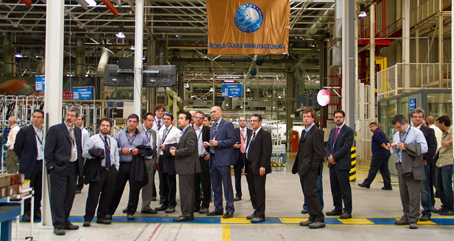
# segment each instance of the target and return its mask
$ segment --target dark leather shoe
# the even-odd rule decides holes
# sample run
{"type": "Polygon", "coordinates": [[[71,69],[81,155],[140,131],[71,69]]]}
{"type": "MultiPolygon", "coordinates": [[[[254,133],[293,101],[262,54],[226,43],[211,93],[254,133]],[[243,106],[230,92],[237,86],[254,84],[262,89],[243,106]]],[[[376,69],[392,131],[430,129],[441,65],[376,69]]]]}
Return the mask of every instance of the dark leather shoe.
{"type": "Polygon", "coordinates": [[[70,223],[66,225],[65,225],[64,229],[69,230],[78,230],[79,228],[79,226],[77,225],[75,225],[71,223],[70,223]]]}
{"type": "Polygon", "coordinates": [[[308,226],[313,223],[315,222],[311,220],[306,220],[308,221],[303,221],[298,224],[301,226],[308,226]]]}
{"type": "Polygon", "coordinates": [[[454,211],[446,210],[442,211],[438,214],[443,215],[454,215],[454,211]]]}
{"type": "Polygon", "coordinates": [[[102,219],[98,218],[97,221],[97,223],[102,224],[111,224],[111,220],[107,219],[102,219]]]}
{"type": "Polygon", "coordinates": [[[387,187],[389,188],[385,187],[380,188],[383,190],[392,190],[392,187],[387,187]]]}
{"type": "Polygon", "coordinates": [[[301,214],[308,214],[308,210],[304,209],[301,211],[301,214]]]}
{"type": "Polygon", "coordinates": [[[315,222],[313,223],[308,225],[310,229],[317,229],[326,227],[325,223],[323,222],[315,222]]]}
{"type": "Polygon", "coordinates": [[[24,214],[22,217],[22,220],[28,222],[30,222],[31,219],[29,215],[24,214]]]}
{"type": "Polygon", "coordinates": [[[41,219],[41,213],[35,213],[34,216],[35,221],[37,219],[41,219]]]}
{"type": "Polygon", "coordinates": [[[205,215],[209,216],[212,216],[223,215],[223,212],[222,211],[218,211],[214,210],[215,211],[209,212],[205,215]]]}
{"type": "Polygon", "coordinates": [[[409,226],[410,229],[418,229],[417,223],[411,223],[409,226]]]}
{"type": "Polygon", "coordinates": [[[109,215],[107,214],[105,219],[112,220],[112,215],[109,215]]]}
{"type": "Polygon", "coordinates": [[[204,214],[209,212],[209,209],[207,208],[202,208],[201,210],[200,208],[199,214],[204,214]]]}
{"type": "Polygon", "coordinates": [[[91,222],[89,221],[84,221],[83,226],[84,227],[90,227],[91,226],[91,222]]]}
{"type": "Polygon", "coordinates": [[[240,197],[236,197],[235,196],[234,201],[239,201],[243,199],[240,197]]]}
{"type": "Polygon", "coordinates": [[[429,221],[431,219],[430,216],[426,215],[422,215],[419,219],[419,221],[429,221]]]}
{"type": "Polygon", "coordinates": [[[408,219],[401,218],[403,219],[397,220],[396,219],[395,224],[398,225],[408,225],[410,224],[408,219]]]}
{"type": "Polygon", "coordinates": [[[352,217],[351,213],[348,213],[346,212],[342,214],[342,216],[341,214],[339,218],[342,219],[347,219],[352,218],[352,217]]]}
{"type": "Polygon", "coordinates": [[[65,235],[65,231],[63,229],[55,228],[54,229],[54,234],[59,235],[65,235]]]}
{"type": "Polygon", "coordinates": [[[261,217],[255,217],[251,219],[251,223],[256,223],[265,222],[265,218],[261,217]]]}
{"type": "Polygon", "coordinates": [[[338,216],[343,214],[343,212],[341,211],[334,210],[327,212],[326,215],[329,216],[338,216]]]}
{"type": "Polygon", "coordinates": [[[246,216],[246,217],[247,220],[251,220],[256,216],[253,214],[246,216]]]}
{"type": "Polygon", "coordinates": [[[175,208],[170,207],[164,211],[166,212],[164,213],[174,213],[175,212],[175,208]]]}
{"type": "Polygon", "coordinates": [[[127,213],[127,208],[126,208],[122,210],[123,213],[127,213]]]}
{"type": "Polygon", "coordinates": [[[155,214],[159,213],[155,210],[151,209],[147,209],[145,210],[141,210],[141,213],[146,214],[155,214]]]}
{"type": "Polygon", "coordinates": [[[134,220],[135,218],[132,214],[128,214],[127,216],[127,220],[134,220]]]}
{"type": "Polygon", "coordinates": [[[366,186],[366,185],[362,183],[358,183],[357,185],[362,188],[366,188],[369,189],[370,187],[371,186],[366,186]]]}
{"type": "Polygon", "coordinates": [[[163,206],[155,208],[156,211],[164,211],[169,207],[165,206],[163,206]]]}
{"type": "Polygon", "coordinates": [[[225,219],[234,217],[233,216],[233,213],[227,212],[223,215],[224,220],[225,219]]]}
{"type": "Polygon", "coordinates": [[[185,216],[181,216],[177,218],[175,218],[174,217],[173,222],[185,222],[194,220],[195,219],[185,216]]]}

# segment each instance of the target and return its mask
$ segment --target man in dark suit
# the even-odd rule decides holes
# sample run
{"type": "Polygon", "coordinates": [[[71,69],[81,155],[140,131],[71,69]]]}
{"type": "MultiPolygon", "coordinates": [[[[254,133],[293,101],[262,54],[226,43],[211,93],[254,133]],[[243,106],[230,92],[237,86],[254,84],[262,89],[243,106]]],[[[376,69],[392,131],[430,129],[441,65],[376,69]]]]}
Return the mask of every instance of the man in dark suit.
{"type": "MultiPolygon", "coordinates": [[[[43,130],[44,114],[42,110],[36,109],[32,115],[32,125],[30,125],[21,129],[16,136],[16,140],[14,146],[14,151],[19,160],[19,173],[24,174],[26,179],[30,179],[30,187],[34,187],[34,219],[41,219],[41,214],[40,210],[41,206],[42,190],[42,173],[44,154],[44,147],[43,143],[44,137],[43,130]]],[[[30,221],[31,207],[30,199],[26,199],[24,202],[24,214],[22,218],[25,221],[30,221]]]]}
{"type": "Polygon", "coordinates": [[[340,215],[341,220],[351,218],[352,206],[352,201],[351,188],[349,180],[349,172],[351,168],[351,148],[353,144],[354,136],[353,130],[344,123],[345,119],[345,113],[341,110],[336,110],[334,113],[334,119],[337,127],[331,130],[328,142],[326,148],[326,156],[329,162],[328,167],[329,167],[331,191],[333,198],[334,210],[326,213],[329,216],[335,216],[340,215]],[[342,200],[344,203],[344,209],[342,212],[342,200]]]}
{"type": "Polygon", "coordinates": [[[209,207],[211,196],[211,181],[210,177],[209,156],[209,148],[203,148],[203,142],[208,142],[210,138],[210,128],[203,125],[204,115],[202,111],[196,111],[194,119],[195,119],[195,123],[194,127],[197,138],[198,157],[199,163],[200,161],[201,172],[194,175],[195,201],[195,207],[194,211],[201,214],[209,212],[209,207]],[[201,190],[200,186],[202,186],[203,194],[203,198],[201,202],[201,190]]]}
{"type": "Polygon", "coordinates": [[[234,165],[235,189],[236,193],[234,201],[238,201],[242,199],[241,180],[242,169],[245,165],[245,151],[247,146],[248,136],[251,136],[252,130],[247,128],[247,121],[244,116],[239,118],[239,128],[234,129],[235,139],[236,137],[236,142],[234,146],[235,150],[235,158],[236,162],[234,165]]]}
{"type": "Polygon", "coordinates": [[[424,110],[421,108],[417,108],[410,112],[411,119],[413,123],[413,126],[423,132],[428,148],[428,152],[422,155],[423,159],[425,176],[426,176],[425,180],[421,180],[421,203],[423,210],[419,219],[421,221],[429,221],[431,217],[431,206],[432,208],[431,199],[430,188],[431,172],[430,168],[437,150],[437,142],[434,129],[423,125],[424,117],[424,110]]]}
{"type": "Polygon", "coordinates": [[[48,171],[50,175],[50,202],[54,231],[55,235],[65,235],[64,229],[71,230],[77,230],[80,226],[72,224],[69,220],[70,212],[71,211],[75,195],[77,183],[77,176],[82,175],[83,167],[83,161],[81,141],[81,130],[75,124],[79,111],[76,107],[71,107],[66,111],[65,122],[60,124],[55,125],[49,128],[46,138],[46,144],[44,150],[44,155],[48,171]]]}
{"type": "Polygon", "coordinates": [[[194,193],[194,174],[200,171],[200,164],[198,160],[197,139],[196,133],[190,124],[191,120],[191,114],[188,112],[182,112],[179,114],[178,123],[179,127],[182,128],[182,134],[176,147],[171,147],[169,151],[172,156],[175,156],[175,168],[176,172],[179,176],[179,184],[181,208],[182,215],[178,218],[173,219],[174,222],[181,222],[194,220],[194,202],[195,198],[194,193]]]}
{"type": "Polygon", "coordinates": [[[310,108],[305,108],[303,111],[303,121],[306,127],[303,131],[300,139],[298,152],[292,169],[292,173],[298,173],[300,177],[300,182],[308,208],[309,218],[306,222],[300,222],[300,226],[308,226],[312,229],[321,228],[325,227],[324,217],[319,199],[316,193],[316,184],[318,176],[321,170],[320,165],[324,159],[324,152],[323,148],[324,142],[323,137],[325,133],[316,126],[315,121],[317,117],[314,109],[310,108]]]}
{"type": "Polygon", "coordinates": [[[246,159],[244,172],[247,176],[252,205],[255,210],[253,214],[245,218],[249,219],[253,223],[265,222],[265,194],[266,174],[271,173],[271,167],[270,162],[272,151],[272,143],[271,134],[261,128],[262,120],[262,116],[258,114],[253,114],[250,119],[251,126],[253,130],[248,137],[247,146],[245,151],[246,155],[246,159]]]}
{"type": "Polygon", "coordinates": [[[204,142],[205,149],[210,144],[210,171],[214,195],[214,202],[215,210],[206,214],[209,216],[222,215],[224,219],[233,217],[234,209],[233,193],[230,170],[230,166],[234,164],[235,157],[233,145],[235,144],[234,128],[232,123],[222,119],[222,109],[218,106],[214,106],[211,110],[212,119],[216,122],[211,126],[210,133],[210,143],[204,142]],[[223,216],[222,196],[222,186],[224,186],[224,194],[226,201],[226,213],[223,216]]]}

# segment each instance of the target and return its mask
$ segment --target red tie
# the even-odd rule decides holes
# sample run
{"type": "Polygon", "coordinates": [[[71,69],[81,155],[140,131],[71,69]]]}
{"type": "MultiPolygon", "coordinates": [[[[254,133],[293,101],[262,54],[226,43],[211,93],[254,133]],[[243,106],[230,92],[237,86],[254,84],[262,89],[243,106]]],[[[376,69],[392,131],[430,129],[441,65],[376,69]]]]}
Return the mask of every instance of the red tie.
{"type": "Polygon", "coordinates": [[[245,153],[245,149],[244,140],[245,140],[244,129],[242,129],[241,132],[241,137],[242,135],[241,142],[241,153],[245,153]]]}

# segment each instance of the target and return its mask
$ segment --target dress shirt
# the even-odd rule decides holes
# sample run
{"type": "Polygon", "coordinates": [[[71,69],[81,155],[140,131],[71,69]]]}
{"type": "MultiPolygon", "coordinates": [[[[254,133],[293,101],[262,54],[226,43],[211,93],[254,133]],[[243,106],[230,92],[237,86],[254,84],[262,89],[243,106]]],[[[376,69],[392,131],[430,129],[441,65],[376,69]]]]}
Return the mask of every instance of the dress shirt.
{"type": "Polygon", "coordinates": [[[83,147],[90,137],[88,130],[86,130],[83,126],[81,129],[81,137],[82,137],[81,141],[82,147],[83,147]]]}
{"type": "MultiPolygon", "coordinates": [[[[220,123],[222,119],[221,117],[216,123],[217,123],[216,128],[219,128],[220,123]]],[[[211,140],[216,140],[216,136],[212,137],[213,139],[211,140]]],[[[213,132],[214,134],[214,130],[213,128],[213,132]]]]}
{"type": "Polygon", "coordinates": [[[37,160],[44,160],[44,147],[43,143],[44,139],[43,129],[42,127],[40,131],[36,126],[35,127],[32,123],[33,128],[34,128],[36,144],[37,144],[37,160]]]}
{"type": "Polygon", "coordinates": [[[437,142],[437,151],[440,150],[440,149],[442,145],[442,138],[443,134],[441,130],[436,126],[433,124],[428,127],[432,128],[434,130],[437,142]]]}
{"type": "Polygon", "coordinates": [[[203,125],[202,125],[198,128],[197,129],[194,125],[196,135],[197,137],[198,143],[197,141],[198,149],[198,155],[201,157],[206,155],[204,154],[207,154],[206,150],[203,146],[203,125]]]}
{"type": "MultiPolygon", "coordinates": [[[[161,127],[157,135],[157,146],[163,145],[174,144],[178,143],[180,138],[182,134],[182,131],[175,127],[171,125],[167,128],[169,129],[168,131],[166,126],[161,127]],[[166,137],[163,143],[163,134],[167,129],[166,137]]],[[[160,149],[158,149],[159,156],[160,155],[164,155],[163,151],[160,149]]]]}
{"type": "Polygon", "coordinates": [[[72,147],[71,148],[71,157],[70,162],[74,162],[78,159],[77,155],[77,150],[75,130],[75,126],[74,123],[72,127],[70,127],[65,121],[65,124],[68,130],[71,142],[72,147]],[[76,151],[74,151],[75,149],[76,151]]]}
{"type": "MultiPolygon", "coordinates": [[[[100,133],[95,135],[94,135],[88,139],[83,148],[83,157],[88,159],[92,159],[95,157],[93,157],[89,154],[89,150],[95,148],[100,148],[104,150],[105,150],[105,145],[104,140],[105,136],[100,133]]],[[[117,142],[114,137],[113,137],[109,135],[107,137],[108,143],[106,145],[110,147],[111,159],[111,165],[115,165],[116,169],[119,170],[119,159],[120,161],[118,146],[117,142]]],[[[101,160],[101,165],[105,167],[106,163],[105,158],[101,160]]]]}
{"type": "Polygon", "coordinates": [[[315,124],[314,122],[312,125],[304,129],[305,131],[305,135],[304,138],[307,134],[312,128],[315,124]]]}
{"type": "Polygon", "coordinates": [[[160,119],[159,119],[156,117],[155,117],[153,126],[152,127],[153,131],[154,129],[156,133],[158,133],[160,129],[158,129],[158,122],[159,120],[161,124],[161,128],[165,127],[164,126],[162,118],[160,119]]]}
{"type": "MultiPolygon", "coordinates": [[[[149,130],[146,129],[144,125],[142,125],[142,129],[144,130],[144,134],[145,134],[148,140],[150,145],[152,148],[153,150],[153,145],[155,145],[154,141],[152,137],[151,130],[153,130],[153,128],[152,128],[149,130]]],[[[145,159],[150,160],[154,157],[152,155],[150,156],[145,156],[145,159]]]]}
{"type": "Polygon", "coordinates": [[[127,129],[119,132],[114,137],[118,144],[118,150],[120,157],[120,162],[131,162],[133,157],[132,153],[128,154],[123,154],[121,151],[122,148],[135,148],[141,145],[146,146],[150,146],[147,138],[145,134],[141,133],[136,129],[136,132],[131,136],[127,129]]]}
{"type": "Polygon", "coordinates": [[[253,129],[253,133],[251,137],[251,140],[250,140],[245,152],[247,154],[248,154],[249,148],[251,143],[256,137],[258,133],[261,129],[261,127],[260,127],[256,130],[258,131],[254,131],[253,129]]]}
{"type": "MultiPolygon", "coordinates": [[[[447,146],[449,147],[442,146],[440,149],[439,154],[439,158],[436,164],[438,166],[436,167],[441,167],[449,165],[453,165],[453,151],[452,144],[450,145],[447,146]]],[[[450,127],[447,131],[443,133],[442,143],[445,141],[449,141],[452,137],[452,127],[450,127]]]]}
{"type": "MultiPolygon", "coordinates": [[[[428,149],[428,146],[425,138],[423,133],[418,129],[416,128],[412,128],[409,124],[406,130],[403,134],[399,132],[395,133],[393,139],[393,143],[397,143],[402,142],[406,144],[420,144],[421,150],[421,154],[427,153],[428,149]],[[401,135],[403,139],[401,141],[401,135]]],[[[391,148],[391,153],[395,154],[397,155],[396,162],[401,164],[402,160],[401,149],[397,146],[395,150],[391,148]]]]}
{"type": "Polygon", "coordinates": [[[9,149],[9,150],[13,150],[14,149],[14,145],[16,136],[20,129],[18,125],[16,124],[12,126],[8,135],[8,137],[6,145],[9,149]]]}

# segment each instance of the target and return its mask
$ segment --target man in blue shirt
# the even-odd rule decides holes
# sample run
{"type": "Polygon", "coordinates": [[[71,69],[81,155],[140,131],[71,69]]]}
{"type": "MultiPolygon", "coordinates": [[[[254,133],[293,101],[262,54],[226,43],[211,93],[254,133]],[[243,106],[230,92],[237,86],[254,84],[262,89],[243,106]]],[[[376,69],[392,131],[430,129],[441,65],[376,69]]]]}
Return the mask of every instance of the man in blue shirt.
{"type": "Polygon", "coordinates": [[[371,143],[372,157],[371,164],[368,176],[362,183],[358,183],[358,186],[364,188],[370,188],[370,184],[372,183],[375,178],[379,169],[382,176],[384,184],[384,187],[382,187],[382,190],[392,190],[389,170],[388,165],[390,154],[390,145],[387,139],[385,134],[378,126],[376,122],[372,122],[369,126],[370,130],[374,133],[372,137],[372,145],[371,143]]]}
{"type": "Polygon", "coordinates": [[[420,202],[421,180],[425,180],[424,165],[422,155],[428,151],[428,146],[424,135],[420,130],[409,125],[405,117],[399,114],[393,117],[392,124],[397,131],[394,135],[393,142],[391,145],[391,153],[396,154],[396,166],[398,174],[400,196],[403,208],[404,214],[400,220],[395,221],[396,225],[409,225],[410,229],[418,229],[417,224],[420,212],[420,202]],[[407,151],[407,147],[411,147],[411,144],[420,144],[420,155],[415,155],[413,158],[409,158],[410,154],[407,151]]]}

